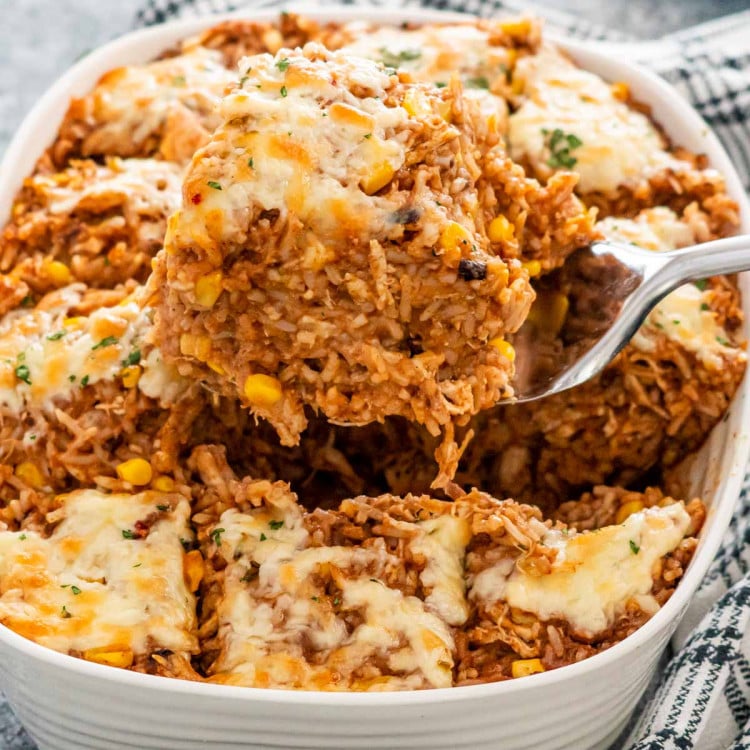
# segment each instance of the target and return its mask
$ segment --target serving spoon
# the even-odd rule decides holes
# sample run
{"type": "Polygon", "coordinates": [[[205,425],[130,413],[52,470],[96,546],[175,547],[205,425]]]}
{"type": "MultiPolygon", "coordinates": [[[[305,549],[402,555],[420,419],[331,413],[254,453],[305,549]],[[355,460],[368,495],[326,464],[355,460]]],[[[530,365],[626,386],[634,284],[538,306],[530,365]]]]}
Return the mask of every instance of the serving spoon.
{"type": "Polygon", "coordinates": [[[708,277],[750,270],[750,234],[712,241],[674,251],[658,252],[619,242],[598,241],[573,253],[566,262],[563,272],[580,285],[585,292],[573,301],[578,316],[562,345],[539,356],[538,334],[531,322],[524,323],[514,339],[517,366],[513,384],[515,395],[508,403],[534,401],[572,388],[592,378],[604,369],[630,340],[659,301],[680,285],[708,277]]]}

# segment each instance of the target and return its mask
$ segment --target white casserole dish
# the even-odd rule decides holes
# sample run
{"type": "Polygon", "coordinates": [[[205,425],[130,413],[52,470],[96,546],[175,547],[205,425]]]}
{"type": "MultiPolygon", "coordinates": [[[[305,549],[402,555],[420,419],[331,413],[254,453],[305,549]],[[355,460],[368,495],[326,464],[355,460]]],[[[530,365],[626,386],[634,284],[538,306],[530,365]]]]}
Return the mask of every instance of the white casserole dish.
{"type": "MultiPolygon", "coordinates": [[[[657,666],[658,659],[717,550],[736,503],[749,451],[750,401],[746,377],[725,420],[720,423],[692,465],[693,491],[702,494],[710,508],[698,551],[672,599],[645,625],[622,643],[582,663],[519,680],[466,687],[415,692],[348,694],[265,690],[183,682],[109,668],[50,651],[0,626],[0,686],[41,750],[124,749],[154,750],[204,748],[362,748],[392,750],[399,748],[546,750],[606,748],[619,734],[657,666]]],[[[85,94],[105,71],[121,65],[149,60],[184,38],[231,15],[175,23],[130,34],[91,53],[72,68],[45,95],[21,125],[0,166],[0,221],[5,221],[17,189],[55,133],[72,96],[85,94]]],[[[655,117],[677,144],[708,155],[711,164],[725,176],[729,193],[742,207],[742,231],[750,233],[750,206],[734,168],[715,136],[676,91],[652,74],[623,61],[607,58],[606,47],[560,41],[577,62],[607,79],[627,81],[635,97],[651,106],[655,117]]],[[[462,20],[462,16],[431,11],[356,10],[338,7],[301,13],[322,20],[364,19],[384,23],[462,20]]],[[[750,320],[750,283],[746,275],[742,280],[746,320],[750,320]]],[[[275,11],[258,11],[252,17],[263,21],[276,16],[275,11]]]]}

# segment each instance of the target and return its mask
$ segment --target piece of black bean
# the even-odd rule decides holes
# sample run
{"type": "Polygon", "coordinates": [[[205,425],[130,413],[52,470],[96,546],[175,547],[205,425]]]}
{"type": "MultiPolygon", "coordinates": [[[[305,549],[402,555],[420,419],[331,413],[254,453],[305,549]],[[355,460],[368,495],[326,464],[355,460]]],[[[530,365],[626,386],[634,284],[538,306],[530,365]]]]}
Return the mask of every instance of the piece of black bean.
{"type": "Polygon", "coordinates": [[[485,280],[487,273],[486,262],[480,261],[463,259],[459,262],[458,273],[461,278],[467,281],[476,280],[485,280]]]}

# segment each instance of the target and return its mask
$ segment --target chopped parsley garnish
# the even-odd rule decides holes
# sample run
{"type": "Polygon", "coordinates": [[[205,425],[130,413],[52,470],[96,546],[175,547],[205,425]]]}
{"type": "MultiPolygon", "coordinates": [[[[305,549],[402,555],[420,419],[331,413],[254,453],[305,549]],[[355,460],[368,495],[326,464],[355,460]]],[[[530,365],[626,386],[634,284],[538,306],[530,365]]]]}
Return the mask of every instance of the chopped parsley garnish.
{"type": "Polygon", "coordinates": [[[371,139],[372,137],[372,133],[368,133],[363,136],[364,139],[371,139]]]}
{"type": "Polygon", "coordinates": [[[419,59],[421,56],[421,51],[412,49],[404,49],[397,53],[392,52],[385,47],[381,47],[379,51],[381,55],[381,60],[385,67],[396,69],[403,63],[419,59]]]}
{"type": "Polygon", "coordinates": [[[693,282],[694,286],[696,286],[699,290],[703,291],[706,289],[707,285],[707,280],[705,279],[701,279],[693,282]]]}
{"type": "Polygon", "coordinates": [[[60,340],[66,333],[65,329],[54,333],[47,336],[46,335],[46,339],[50,341],[55,341],[60,340]]]}
{"type": "Polygon", "coordinates": [[[172,79],[172,84],[175,86],[181,86],[181,87],[186,85],[186,80],[184,76],[180,75],[176,76],[172,79]]]}
{"type": "Polygon", "coordinates": [[[249,168],[254,168],[254,161],[253,157],[250,157],[247,163],[249,168]]]}
{"type": "Polygon", "coordinates": [[[35,441],[37,437],[36,434],[32,434],[28,436],[28,439],[31,441],[35,441]]]}
{"type": "Polygon", "coordinates": [[[137,568],[141,567],[142,563],[138,562],[140,563],[135,564],[131,567],[136,568],[137,568]]]}
{"type": "Polygon", "coordinates": [[[211,537],[216,545],[219,546],[221,541],[221,534],[225,532],[225,528],[215,528],[210,534],[211,537]]]}
{"type": "Polygon", "coordinates": [[[484,89],[488,90],[490,87],[490,81],[485,77],[481,76],[467,79],[466,84],[468,88],[477,89],[484,89]]]}
{"type": "Polygon", "coordinates": [[[281,97],[287,97],[288,93],[286,86],[282,86],[280,90],[280,93],[281,97]]]}
{"type": "Polygon", "coordinates": [[[92,345],[92,350],[96,350],[108,347],[113,345],[117,343],[119,339],[114,336],[108,336],[103,339],[93,346],[92,345]]]}
{"type": "Polygon", "coordinates": [[[443,81],[438,81],[434,83],[437,88],[445,88],[447,85],[447,83],[443,81]]]}
{"type": "Polygon", "coordinates": [[[87,386],[89,382],[90,377],[87,373],[87,375],[84,375],[81,379],[80,384],[82,388],[87,386]]]}
{"type": "Polygon", "coordinates": [[[76,379],[76,375],[72,374],[68,376],[68,378],[69,382],[73,383],[76,379]]]}
{"type": "Polygon", "coordinates": [[[285,72],[288,68],[290,64],[288,58],[284,58],[278,62],[277,61],[276,66],[281,72],[285,72]]]}
{"type": "Polygon", "coordinates": [[[217,190],[222,190],[222,186],[218,182],[210,180],[207,183],[210,188],[217,190]]]}
{"type": "Polygon", "coordinates": [[[63,605],[61,609],[61,615],[64,619],[68,619],[72,617],[72,614],[67,610],[65,605],[63,605]]]}
{"type": "Polygon", "coordinates": [[[134,531],[129,529],[123,529],[121,533],[122,533],[122,537],[125,539],[130,540],[136,539],[136,535],[134,531]]]}
{"type": "Polygon", "coordinates": [[[74,585],[70,586],[72,594],[77,596],[81,593],[81,589],[78,587],[74,585]]]}
{"type": "Polygon", "coordinates": [[[547,129],[542,129],[542,134],[547,137],[546,144],[550,151],[550,155],[546,162],[548,166],[555,168],[571,168],[577,163],[577,159],[570,152],[578,148],[583,144],[582,140],[572,133],[566,134],[561,128],[557,128],[551,131],[547,129]]]}
{"type": "Polygon", "coordinates": [[[15,369],[15,374],[17,378],[28,385],[32,384],[30,376],[30,372],[29,367],[25,364],[18,364],[15,369]]]}
{"type": "Polygon", "coordinates": [[[158,504],[160,505],[156,505],[157,510],[158,510],[163,512],[169,510],[169,505],[163,504],[158,504]]]}
{"type": "Polygon", "coordinates": [[[239,86],[242,87],[249,77],[246,75],[242,77],[239,82],[239,86]]]}
{"type": "Polygon", "coordinates": [[[273,530],[277,530],[283,527],[284,525],[284,521],[271,520],[269,523],[269,527],[273,530]]]}
{"type": "Polygon", "coordinates": [[[630,549],[633,554],[638,554],[640,550],[640,546],[633,540],[629,540],[629,545],[630,549]]]}
{"type": "Polygon", "coordinates": [[[702,303],[700,308],[702,312],[703,311],[708,311],[710,310],[710,306],[706,303],[702,303]]]}
{"type": "Polygon", "coordinates": [[[676,319],[675,319],[671,322],[675,325],[679,325],[680,324],[680,320],[676,319]]]}
{"type": "Polygon", "coordinates": [[[122,366],[133,366],[138,364],[141,360],[141,353],[140,349],[134,349],[122,362],[122,366]]]}
{"type": "Polygon", "coordinates": [[[261,533],[259,539],[259,541],[266,541],[267,539],[266,535],[263,533],[261,533]]]}
{"type": "Polygon", "coordinates": [[[730,342],[726,339],[720,336],[716,336],[716,340],[719,344],[723,346],[728,346],[730,342]]]}
{"type": "Polygon", "coordinates": [[[319,602],[319,597],[317,596],[312,596],[311,599],[312,601],[319,602]]]}
{"type": "Polygon", "coordinates": [[[333,604],[334,606],[338,606],[341,602],[341,600],[339,597],[335,597],[333,600],[333,604]]]}
{"type": "Polygon", "coordinates": [[[27,539],[27,535],[24,533],[19,536],[19,540],[23,541],[27,539]]]}

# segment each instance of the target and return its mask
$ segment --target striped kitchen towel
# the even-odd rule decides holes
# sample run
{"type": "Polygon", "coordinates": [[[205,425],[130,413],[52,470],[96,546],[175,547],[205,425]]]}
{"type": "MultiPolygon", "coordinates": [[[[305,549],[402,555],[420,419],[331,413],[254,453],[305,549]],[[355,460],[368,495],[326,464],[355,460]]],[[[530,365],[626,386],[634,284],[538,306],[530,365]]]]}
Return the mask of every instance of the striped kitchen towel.
{"type": "MultiPolygon", "coordinates": [[[[737,750],[750,747],[750,574],[750,480],[746,480],[737,511],[718,555],[675,636],[657,681],[651,686],[628,729],[613,747],[617,750],[737,750]]],[[[612,52],[647,65],[682,92],[718,134],[748,188],[750,184],[750,10],[670,35],[656,41],[643,42],[555,11],[536,9],[553,28],[577,38],[606,41],[612,52]]],[[[219,11],[277,6],[278,0],[255,2],[223,0],[149,0],[136,19],[139,25],[150,25],[177,17],[197,16],[219,11]]],[[[510,12],[536,10],[513,0],[434,0],[407,0],[399,6],[430,6],[487,16],[510,12]]],[[[345,4],[385,4],[390,0],[351,0],[345,4]]],[[[305,9],[315,4],[306,0],[305,9]]]]}

